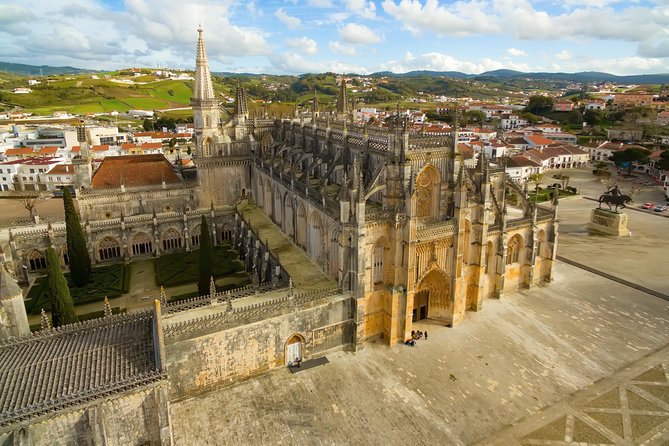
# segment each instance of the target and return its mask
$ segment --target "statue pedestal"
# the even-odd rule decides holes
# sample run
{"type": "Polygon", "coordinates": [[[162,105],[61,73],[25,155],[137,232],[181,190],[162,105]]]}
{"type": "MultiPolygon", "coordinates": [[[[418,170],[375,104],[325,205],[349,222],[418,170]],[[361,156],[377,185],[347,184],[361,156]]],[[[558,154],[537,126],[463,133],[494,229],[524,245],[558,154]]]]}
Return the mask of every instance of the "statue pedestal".
{"type": "Polygon", "coordinates": [[[629,236],[629,231],[627,228],[627,215],[623,213],[617,213],[612,211],[596,208],[592,210],[590,221],[587,226],[589,230],[607,235],[622,236],[629,236]]]}

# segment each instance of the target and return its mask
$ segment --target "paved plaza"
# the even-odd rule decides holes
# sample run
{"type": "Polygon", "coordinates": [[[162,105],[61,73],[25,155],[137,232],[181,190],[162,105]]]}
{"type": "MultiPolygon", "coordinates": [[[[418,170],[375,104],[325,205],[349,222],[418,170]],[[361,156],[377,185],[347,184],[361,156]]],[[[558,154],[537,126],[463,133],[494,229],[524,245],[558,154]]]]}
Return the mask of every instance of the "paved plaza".
{"type": "MultiPolygon", "coordinates": [[[[388,444],[484,444],[489,445],[538,444],[669,444],[669,380],[669,302],[562,262],[557,262],[554,280],[550,285],[510,294],[499,300],[486,301],[482,312],[466,314],[464,322],[452,329],[428,322],[417,327],[429,332],[429,340],[421,340],[416,347],[368,344],[359,352],[336,351],[328,355],[330,363],[295,374],[283,369],[202,396],[172,403],[172,415],[176,444],[388,444]]],[[[665,276],[669,258],[669,218],[628,210],[631,237],[619,238],[589,235],[584,227],[595,203],[579,196],[560,202],[560,255],[669,295],[665,276]]],[[[585,171],[572,173],[572,183],[581,187],[585,196],[596,196],[603,187],[585,171]]]]}

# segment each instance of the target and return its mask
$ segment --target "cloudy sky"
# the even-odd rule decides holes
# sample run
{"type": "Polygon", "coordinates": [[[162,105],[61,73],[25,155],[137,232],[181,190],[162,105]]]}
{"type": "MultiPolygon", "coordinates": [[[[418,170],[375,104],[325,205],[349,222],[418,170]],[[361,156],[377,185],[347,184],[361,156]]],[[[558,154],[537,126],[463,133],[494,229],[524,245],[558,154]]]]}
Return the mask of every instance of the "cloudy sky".
{"type": "Polygon", "coordinates": [[[287,74],[326,71],[368,73],[385,70],[400,72],[419,69],[460,71],[474,73],[503,68],[525,71],[604,71],[618,74],[669,73],[669,0],[255,0],[247,1],[225,0],[0,0],[0,60],[37,65],[66,65],[95,69],[108,69],[135,66],[193,68],[198,23],[202,22],[212,71],[283,73],[287,74]]]}

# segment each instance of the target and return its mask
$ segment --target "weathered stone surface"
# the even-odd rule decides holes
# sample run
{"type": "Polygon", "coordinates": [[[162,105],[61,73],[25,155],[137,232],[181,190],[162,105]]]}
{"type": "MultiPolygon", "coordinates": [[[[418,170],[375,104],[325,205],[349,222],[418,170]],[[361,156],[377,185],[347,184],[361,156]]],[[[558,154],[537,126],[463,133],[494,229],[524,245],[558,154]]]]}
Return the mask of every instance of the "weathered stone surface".
{"type": "Polygon", "coordinates": [[[609,235],[620,236],[627,236],[630,232],[627,227],[627,214],[623,213],[618,213],[602,209],[596,208],[591,211],[591,217],[588,226],[589,230],[609,235]]]}

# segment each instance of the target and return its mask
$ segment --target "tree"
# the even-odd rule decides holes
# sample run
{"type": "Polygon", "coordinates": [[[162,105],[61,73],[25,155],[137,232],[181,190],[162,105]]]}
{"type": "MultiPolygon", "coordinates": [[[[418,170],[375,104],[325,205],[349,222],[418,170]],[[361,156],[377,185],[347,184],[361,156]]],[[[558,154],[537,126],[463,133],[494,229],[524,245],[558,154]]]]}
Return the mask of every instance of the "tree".
{"type": "Polygon", "coordinates": [[[462,124],[465,125],[473,123],[477,123],[481,124],[486,121],[486,116],[483,112],[476,110],[466,111],[463,115],[464,121],[467,122],[462,124]]]}
{"type": "Polygon", "coordinates": [[[66,235],[70,272],[73,284],[78,288],[90,282],[91,274],[91,262],[83,232],[77,211],[74,205],[72,197],[69,188],[64,188],[63,198],[64,202],[66,229],[66,235]]]}
{"type": "Polygon", "coordinates": [[[635,163],[641,164],[645,164],[649,162],[651,152],[649,150],[638,147],[632,147],[625,150],[615,152],[610,158],[618,167],[627,169],[627,175],[631,175],[631,173],[635,163]]]}
{"type": "Polygon", "coordinates": [[[535,185],[535,189],[538,189],[539,185],[543,182],[544,176],[542,173],[534,173],[530,175],[529,174],[528,181],[534,184],[535,185]]]}
{"type": "Polygon", "coordinates": [[[525,111],[536,114],[540,114],[542,112],[551,110],[553,106],[553,99],[550,97],[538,95],[530,97],[526,106],[525,111]]]}
{"type": "Polygon", "coordinates": [[[201,221],[200,241],[199,260],[199,269],[198,292],[200,296],[209,294],[209,289],[211,277],[213,276],[213,247],[211,239],[211,234],[208,227],[207,221],[203,214],[201,221]]]}
{"type": "Polygon", "coordinates": [[[657,163],[657,167],[662,170],[669,170],[669,150],[665,150],[660,154],[660,158],[657,163]]]}
{"type": "Polygon", "coordinates": [[[39,198],[36,192],[25,191],[20,193],[21,197],[21,202],[24,208],[29,212],[31,219],[35,220],[36,212],[36,205],[39,198]]]}
{"type": "Polygon", "coordinates": [[[583,115],[584,120],[586,121],[588,125],[593,126],[601,124],[604,120],[606,116],[604,111],[600,110],[592,109],[587,109],[583,115]]]}
{"type": "Polygon", "coordinates": [[[61,270],[59,257],[53,247],[49,247],[46,252],[47,262],[47,278],[48,290],[51,306],[52,326],[57,327],[63,325],[78,322],[67,282],[61,270]]]}

